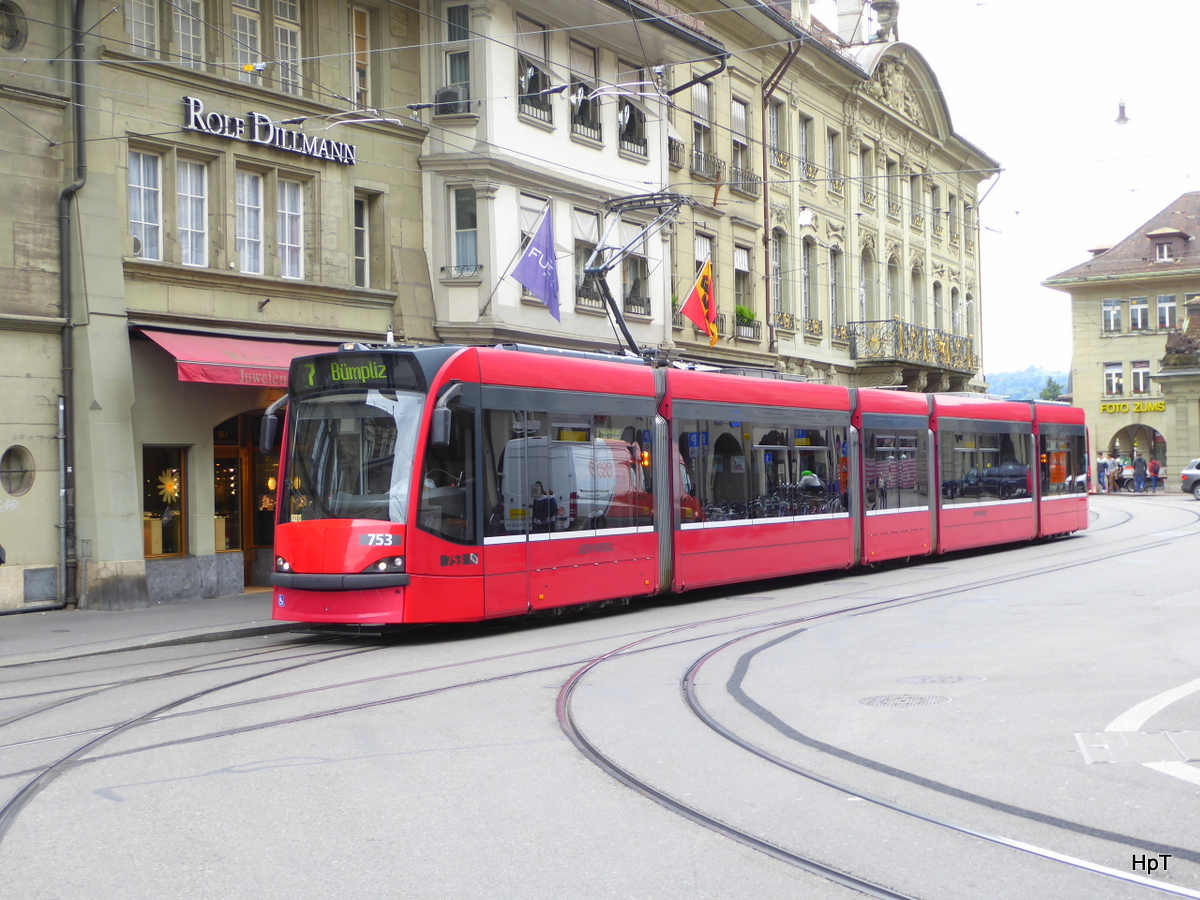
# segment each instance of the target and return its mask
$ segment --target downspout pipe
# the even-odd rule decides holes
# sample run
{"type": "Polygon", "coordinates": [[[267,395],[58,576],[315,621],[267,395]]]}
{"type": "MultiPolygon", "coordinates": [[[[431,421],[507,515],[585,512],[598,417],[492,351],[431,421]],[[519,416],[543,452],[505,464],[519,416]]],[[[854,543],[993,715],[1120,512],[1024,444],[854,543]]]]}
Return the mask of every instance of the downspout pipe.
{"type": "Polygon", "coordinates": [[[770,164],[768,142],[768,105],[774,92],[794,61],[802,46],[801,39],[790,43],[787,53],[763,86],[760,108],[760,118],[763,182],[763,239],[766,270],[764,284],[764,312],[768,329],[768,352],[778,356],[779,347],[775,321],[775,307],[781,298],[773,297],[772,270],[772,235],[770,201],[770,164]]]}
{"type": "Polygon", "coordinates": [[[62,386],[60,488],[62,492],[60,534],[60,607],[75,608],[78,601],[78,561],[75,554],[76,522],[74,454],[74,379],[72,305],[73,285],[73,259],[71,237],[71,203],[87,182],[84,88],[84,34],[83,21],[85,0],[74,0],[71,31],[71,99],[73,116],[74,180],[60,193],[58,213],[60,288],[59,316],[64,320],[61,334],[62,386]]]}

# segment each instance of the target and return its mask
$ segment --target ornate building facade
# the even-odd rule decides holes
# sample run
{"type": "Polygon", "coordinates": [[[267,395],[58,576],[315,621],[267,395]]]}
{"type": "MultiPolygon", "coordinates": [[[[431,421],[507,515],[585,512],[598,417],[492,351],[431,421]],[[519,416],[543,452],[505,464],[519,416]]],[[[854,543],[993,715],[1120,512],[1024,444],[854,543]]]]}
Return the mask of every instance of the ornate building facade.
{"type": "Polygon", "coordinates": [[[656,0],[393,2],[304,0],[131,0],[120,4],[5,2],[0,54],[10,73],[0,88],[7,119],[0,136],[10,201],[1,213],[0,291],[0,538],[10,562],[0,570],[0,609],[65,603],[110,609],[233,592],[268,579],[276,460],[257,446],[256,421],[280,391],[290,358],[346,339],[482,343],[521,341],[592,350],[630,346],[685,362],[916,391],[964,389],[979,361],[978,195],[997,163],[956,133],[935,76],[916,48],[898,41],[891,0],[842,0],[833,30],[809,16],[807,0],[702,6],[656,0]],[[545,219],[557,263],[558,317],[508,273],[545,219]],[[715,347],[677,312],[705,259],[713,260],[718,335],[715,347]]]}

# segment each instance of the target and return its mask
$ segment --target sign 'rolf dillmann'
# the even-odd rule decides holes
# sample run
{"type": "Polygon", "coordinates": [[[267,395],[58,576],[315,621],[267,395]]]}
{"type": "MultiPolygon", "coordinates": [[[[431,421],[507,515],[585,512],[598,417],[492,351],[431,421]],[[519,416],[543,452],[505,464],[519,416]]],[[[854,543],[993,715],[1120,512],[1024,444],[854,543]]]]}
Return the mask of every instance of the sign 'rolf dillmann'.
{"type": "Polygon", "coordinates": [[[238,140],[348,165],[356,165],[356,145],[307,134],[301,131],[285,128],[263,113],[249,112],[245,118],[217,112],[206,112],[202,100],[185,95],[185,129],[233,140],[238,140]]]}

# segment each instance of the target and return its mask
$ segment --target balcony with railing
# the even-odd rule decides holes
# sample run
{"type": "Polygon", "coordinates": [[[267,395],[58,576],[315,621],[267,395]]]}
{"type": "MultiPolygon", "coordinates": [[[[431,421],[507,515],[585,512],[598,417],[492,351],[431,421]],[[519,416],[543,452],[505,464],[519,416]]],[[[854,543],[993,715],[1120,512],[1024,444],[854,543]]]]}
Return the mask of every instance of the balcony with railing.
{"type": "Polygon", "coordinates": [[[883,361],[909,363],[940,367],[965,373],[975,373],[979,367],[979,361],[974,351],[973,338],[904,322],[883,320],[851,322],[846,325],[850,341],[850,358],[861,361],[883,361]]]}
{"type": "Polygon", "coordinates": [[[640,296],[635,294],[626,294],[623,299],[623,309],[625,313],[636,316],[651,317],[651,302],[649,297],[640,296]]]}
{"type": "Polygon", "coordinates": [[[552,122],[552,109],[549,97],[541,94],[521,94],[519,98],[519,112],[523,114],[547,123],[552,122]]]}
{"type": "Polygon", "coordinates": [[[776,312],[773,317],[773,321],[776,328],[785,331],[794,333],[797,329],[797,319],[796,315],[790,312],[776,312]]]}
{"type": "Polygon", "coordinates": [[[483,264],[471,264],[469,265],[458,265],[441,267],[440,271],[442,279],[480,279],[483,268],[483,264]]]}
{"type": "Polygon", "coordinates": [[[598,142],[602,142],[602,127],[600,122],[595,120],[589,115],[582,115],[578,113],[573,113],[571,119],[571,132],[598,142]]]}
{"type": "Polygon", "coordinates": [[[672,169],[678,169],[683,168],[685,152],[685,145],[683,141],[673,138],[668,138],[667,148],[668,152],[668,162],[672,169]]]}
{"type": "Polygon", "coordinates": [[[762,178],[750,170],[734,166],[730,168],[729,184],[731,188],[749,196],[758,197],[761,192],[762,178]]]}
{"type": "Polygon", "coordinates": [[[590,279],[576,286],[575,297],[576,308],[585,311],[606,310],[606,304],[602,292],[590,279]]]}
{"type": "Polygon", "coordinates": [[[804,333],[806,337],[821,338],[824,333],[824,324],[822,320],[816,319],[806,318],[803,323],[804,327],[804,333]]]}
{"type": "Polygon", "coordinates": [[[648,143],[646,138],[633,133],[622,133],[619,137],[619,149],[643,156],[648,156],[648,143]]]}
{"type": "Polygon", "coordinates": [[[785,150],[772,146],[769,150],[769,154],[772,165],[780,169],[785,170],[789,169],[791,161],[791,155],[785,150]]]}
{"type": "Polygon", "coordinates": [[[694,147],[691,156],[691,173],[697,177],[713,181],[721,180],[724,176],[725,162],[715,155],[694,147]]]}
{"type": "Polygon", "coordinates": [[[748,321],[743,319],[735,319],[735,336],[740,339],[755,341],[757,342],[762,340],[762,322],[756,319],[748,321]]]}

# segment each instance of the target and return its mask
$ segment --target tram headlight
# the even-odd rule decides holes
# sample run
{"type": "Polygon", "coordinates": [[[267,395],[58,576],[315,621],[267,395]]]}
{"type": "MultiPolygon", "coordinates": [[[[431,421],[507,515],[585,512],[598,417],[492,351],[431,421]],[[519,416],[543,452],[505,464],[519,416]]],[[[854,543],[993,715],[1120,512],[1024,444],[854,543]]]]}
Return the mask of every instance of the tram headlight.
{"type": "Polygon", "coordinates": [[[282,573],[289,573],[293,571],[290,562],[281,556],[276,556],[274,563],[274,571],[282,573]]]}
{"type": "Polygon", "coordinates": [[[362,570],[363,573],[400,573],[405,572],[404,557],[398,556],[390,556],[379,559],[362,570]]]}

